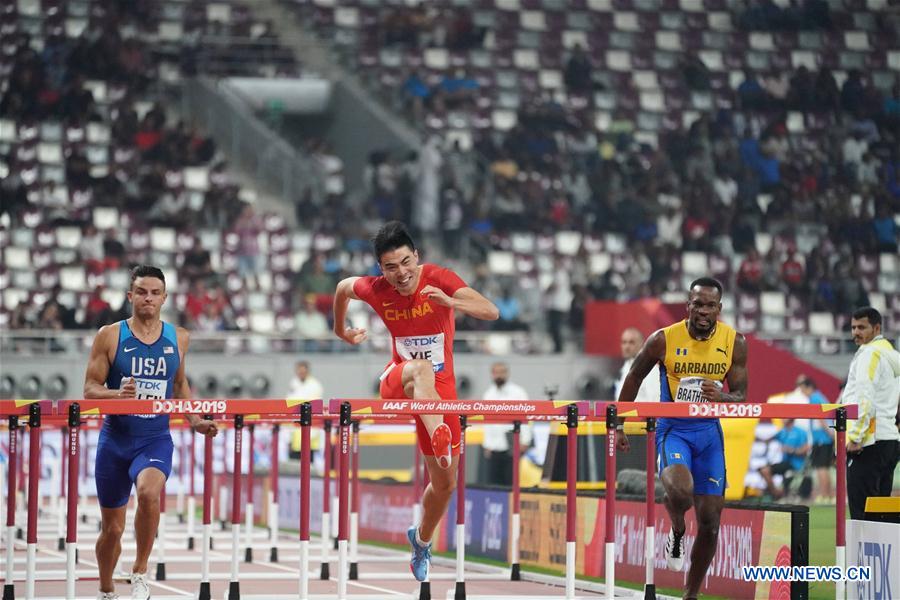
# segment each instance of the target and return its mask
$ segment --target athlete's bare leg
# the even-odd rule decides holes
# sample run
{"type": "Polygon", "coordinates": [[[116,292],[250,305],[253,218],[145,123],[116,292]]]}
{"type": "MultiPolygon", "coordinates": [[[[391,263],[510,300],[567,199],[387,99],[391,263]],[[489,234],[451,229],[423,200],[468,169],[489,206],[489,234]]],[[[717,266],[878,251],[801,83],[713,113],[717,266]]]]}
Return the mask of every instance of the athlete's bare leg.
{"type": "MultiPolygon", "coordinates": [[[[403,370],[401,380],[405,394],[408,398],[421,399],[441,400],[436,388],[433,367],[431,361],[418,359],[408,361],[403,364],[403,370]]],[[[443,415],[419,415],[430,438],[434,431],[443,421],[443,415]]]]}
{"type": "Polygon", "coordinates": [[[95,550],[99,573],[99,588],[101,592],[114,592],[113,574],[121,552],[121,545],[120,541],[124,531],[127,505],[116,508],[109,508],[101,507],[101,530],[96,541],[95,550]]]}
{"type": "Polygon", "coordinates": [[[148,563],[156,535],[160,516],[160,495],[166,480],[164,473],[158,469],[150,467],[139,472],[136,484],[137,492],[137,510],[135,516],[136,557],[132,567],[132,573],[146,573],[148,569],[148,563]]]}
{"type": "Polygon", "coordinates": [[[724,504],[724,496],[698,495],[694,497],[695,512],[698,526],[698,530],[691,554],[691,565],[687,575],[686,588],[684,598],[694,599],[698,597],[699,590],[712,559],[716,552],[719,531],[720,517],[724,504]]]}
{"type": "Polygon", "coordinates": [[[672,525],[672,530],[677,534],[684,534],[686,526],[684,516],[693,505],[694,495],[693,476],[685,464],[673,464],[663,469],[660,476],[665,490],[664,504],[669,514],[672,525]]]}
{"type": "Polygon", "coordinates": [[[431,540],[435,530],[446,511],[457,484],[457,472],[459,456],[452,456],[450,468],[446,469],[439,466],[436,459],[432,456],[425,456],[425,464],[431,479],[423,495],[422,503],[423,509],[422,519],[419,525],[419,536],[422,541],[427,543],[431,540]]]}

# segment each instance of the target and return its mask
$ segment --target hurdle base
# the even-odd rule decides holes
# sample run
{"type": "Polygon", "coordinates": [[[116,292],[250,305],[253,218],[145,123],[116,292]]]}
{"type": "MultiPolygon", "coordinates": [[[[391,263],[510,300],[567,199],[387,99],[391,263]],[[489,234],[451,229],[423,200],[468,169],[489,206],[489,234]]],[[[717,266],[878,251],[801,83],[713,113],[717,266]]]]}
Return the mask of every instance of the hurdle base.
{"type": "Polygon", "coordinates": [[[339,540],[336,538],[334,538],[333,543],[333,548],[334,550],[338,550],[339,544],[339,540]]]}
{"type": "Polygon", "coordinates": [[[240,586],[239,581],[231,581],[229,584],[228,597],[227,595],[228,600],[238,600],[240,597],[240,586]]]}
{"type": "Polygon", "coordinates": [[[521,571],[519,562],[511,565],[511,581],[521,581],[521,571]]]}
{"type": "Polygon", "coordinates": [[[200,590],[198,600],[211,600],[210,583],[208,582],[201,582],[200,586],[200,590]]]}
{"type": "Polygon", "coordinates": [[[324,562],[321,564],[320,579],[323,580],[330,580],[330,572],[329,563],[324,562]]]}
{"type": "Polygon", "coordinates": [[[358,569],[358,563],[354,563],[350,563],[349,570],[349,580],[359,580],[358,569]]]}
{"type": "Polygon", "coordinates": [[[455,589],[454,600],[465,600],[466,596],[465,581],[457,581],[455,585],[455,589]]]}
{"type": "Polygon", "coordinates": [[[425,581],[420,583],[420,588],[418,600],[431,600],[431,590],[429,581],[425,581]]]}
{"type": "Polygon", "coordinates": [[[59,537],[58,539],[58,543],[57,550],[60,551],[64,551],[65,549],[65,538],[63,537],[59,537]]]}
{"type": "Polygon", "coordinates": [[[270,550],[270,554],[269,561],[275,563],[279,562],[278,561],[278,548],[276,547],[271,547],[270,550]]]}
{"type": "Polygon", "coordinates": [[[657,597],[656,594],[655,584],[646,584],[644,591],[644,600],[656,600],[657,597]]]}
{"type": "Polygon", "coordinates": [[[14,584],[5,584],[3,589],[3,593],[2,600],[15,600],[14,584]]]}
{"type": "Polygon", "coordinates": [[[158,581],[164,581],[166,578],[166,564],[163,562],[157,563],[156,568],[156,574],[155,579],[158,581]]]}
{"type": "Polygon", "coordinates": [[[195,546],[195,542],[194,537],[190,537],[188,538],[187,549],[190,550],[194,550],[195,546]]]}
{"type": "Polygon", "coordinates": [[[245,549],[245,556],[244,561],[247,563],[252,563],[253,561],[253,550],[250,546],[245,549]]]}

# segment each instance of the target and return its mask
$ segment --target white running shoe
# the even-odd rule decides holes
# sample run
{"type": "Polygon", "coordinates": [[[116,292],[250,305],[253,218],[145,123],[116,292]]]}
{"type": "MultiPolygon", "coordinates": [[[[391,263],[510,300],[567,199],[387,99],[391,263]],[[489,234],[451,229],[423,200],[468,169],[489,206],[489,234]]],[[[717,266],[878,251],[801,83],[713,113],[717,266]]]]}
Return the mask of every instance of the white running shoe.
{"type": "Polygon", "coordinates": [[[119,595],[114,592],[106,592],[98,591],[97,600],[119,600],[119,595]]]}
{"type": "Polygon", "coordinates": [[[131,573],[132,593],[132,600],[150,600],[150,589],[147,583],[147,573],[131,573]]]}
{"type": "Polygon", "coordinates": [[[684,551],[683,534],[676,536],[674,531],[670,531],[665,548],[665,556],[668,569],[679,572],[683,570],[684,562],[684,551]]]}

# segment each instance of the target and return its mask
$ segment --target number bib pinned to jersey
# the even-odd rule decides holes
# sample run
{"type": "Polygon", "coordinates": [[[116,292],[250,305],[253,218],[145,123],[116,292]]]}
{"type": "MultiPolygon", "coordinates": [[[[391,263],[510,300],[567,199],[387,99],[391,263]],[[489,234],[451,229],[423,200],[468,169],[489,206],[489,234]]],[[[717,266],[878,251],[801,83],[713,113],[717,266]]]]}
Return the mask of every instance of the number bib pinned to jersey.
{"type": "MultiPolygon", "coordinates": [[[[135,388],[135,394],[137,399],[163,400],[167,397],[168,380],[138,378],[134,378],[135,388]]],[[[150,419],[156,418],[159,415],[134,415],[141,418],[150,419]]]]}
{"type": "Polygon", "coordinates": [[[679,380],[679,383],[675,399],[676,402],[709,402],[702,397],[702,383],[705,381],[710,381],[716,385],[721,389],[723,386],[721,382],[713,380],[709,380],[702,377],[687,377],[679,380]]]}
{"type": "Polygon", "coordinates": [[[439,372],[443,370],[445,361],[444,352],[444,348],[445,338],[443,333],[421,336],[407,336],[395,338],[395,345],[397,353],[403,360],[427,360],[432,363],[434,372],[439,372]]]}

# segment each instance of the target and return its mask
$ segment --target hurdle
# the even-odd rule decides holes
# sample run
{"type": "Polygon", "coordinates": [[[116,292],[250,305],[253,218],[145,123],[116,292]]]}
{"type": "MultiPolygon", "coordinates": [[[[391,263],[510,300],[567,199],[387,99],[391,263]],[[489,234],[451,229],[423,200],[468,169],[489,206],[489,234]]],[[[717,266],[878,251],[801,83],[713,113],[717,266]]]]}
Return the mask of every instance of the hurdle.
{"type": "MultiPolygon", "coordinates": [[[[577,428],[579,420],[587,420],[592,415],[587,401],[533,401],[529,402],[435,401],[350,400],[332,399],[329,403],[329,414],[340,414],[341,445],[339,512],[339,551],[338,600],[369,598],[364,595],[347,596],[347,583],[349,571],[341,566],[346,564],[349,529],[350,497],[344,486],[349,486],[350,472],[350,433],[353,415],[363,416],[367,419],[377,418],[394,419],[398,416],[409,416],[415,414],[453,414],[486,422],[507,423],[512,419],[533,420],[564,420],[568,428],[567,441],[567,461],[568,473],[577,473],[577,428]]],[[[512,596],[484,596],[467,594],[464,568],[465,554],[465,525],[464,438],[465,426],[462,429],[457,490],[456,571],[448,577],[456,580],[455,598],[479,600],[507,599],[512,596]]],[[[565,597],[570,600],[575,599],[576,533],[577,514],[576,505],[576,477],[568,477],[567,482],[566,570],[565,597]]],[[[420,583],[418,599],[431,600],[431,578],[420,583]]],[[[498,576],[487,574],[482,579],[512,579],[511,570],[498,576]]],[[[371,578],[387,578],[383,573],[371,578]]],[[[397,574],[390,574],[393,580],[397,574]]]]}
{"type": "MultiPolygon", "coordinates": [[[[816,405],[745,403],[703,403],[675,402],[670,403],[598,403],[594,405],[595,420],[605,419],[607,428],[606,549],[605,574],[606,598],[612,599],[615,580],[615,562],[609,558],[615,551],[615,540],[611,533],[610,523],[614,524],[615,510],[615,487],[610,485],[610,472],[614,483],[616,460],[615,428],[619,417],[646,419],[648,432],[646,511],[647,528],[646,569],[644,592],[645,600],[656,599],[653,564],[655,559],[654,532],[652,528],[655,517],[655,461],[650,457],[655,455],[656,418],[756,418],[835,419],[837,457],[835,522],[836,542],[836,566],[846,569],[846,419],[858,417],[858,405],[826,404],[816,405]]],[[[792,582],[792,591],[804,597],[808,586],[806,582],[792,582]]],[[[846,583],[837,581],[834,596],[839,600],[845,597],[846,583]]],[[[804,566],[809,558],[792,556],[792,566],[804,566]]]]}

